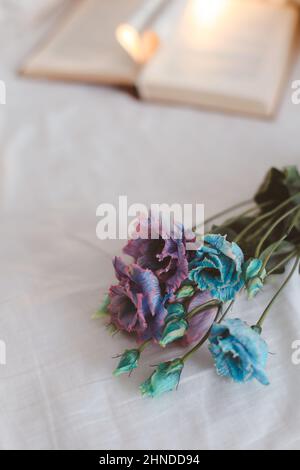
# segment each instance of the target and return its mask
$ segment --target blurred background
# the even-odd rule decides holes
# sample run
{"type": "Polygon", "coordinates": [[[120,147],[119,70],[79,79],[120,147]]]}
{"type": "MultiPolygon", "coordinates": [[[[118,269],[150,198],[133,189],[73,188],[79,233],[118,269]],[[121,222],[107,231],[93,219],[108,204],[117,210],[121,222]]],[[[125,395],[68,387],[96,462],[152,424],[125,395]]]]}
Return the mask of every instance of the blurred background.
{"type": "MultiPolygon", "coordinates": [[[[300,123],[300,104],[293,103],[293,83],[300,78],[299,35],[297,31],[292,53],[292,62],[286,73],[276,113],[272,117],[264,118],[195,107],[142,101],[134,92],[118,87],[24,77],[18,73],[24,62],[51,31],[74,0],[0,0],[0,78],[6,85],[6,104],[0,104],[0,219],[1,233],[0,336],[7,344],[7,366],[0,368],[0,399],[1,405],[0,448],[117,448],[265,448],[299,447],[299,408],[290,397],[299,390],[298,376],[290,365],[290,345],[297,331],[298,285],[290,286],[295,295],[283,300],[288,322],[279,315],[276,326],[267,325],[272,330],[270,350],[276,349],[280,358],[270,369],[271,380],[275,385],[266,391],[252,386],[241,393],[230,387],[224,389],[222,401],[207,359],[203,357],[203,369],[191,362],[179,392],[158,402],[140,400],[136,386],[143,378],[140,371],[129,381],[120,382],[111,377],[112,364],[109,358],[128,346],[125,339],[112,340],[102,326],[90,320],[113,277],[111,259],[120,245],[96,239],[96,208],[101,202],[117,203],[119,195],[127,195],[129,203],[204,203],[207,216],[252,196],[269,168],[300,163],[299,133],[300,123]],[[284,333],[288,340],[280,341],[284,333]]],[[[247,315],[256,314],[257,305],[255,300],[252,307],[247,306],[247,315]]],[[[106,24],[106,17],[99,19],[99,31],[106,24]]],[[[259,300],[265,304],[268,296],[263,294],[259,300]]],[[[155,358],[146,358],[151,365],[155,358]]]]}
{"type": "MultiPolygon", "coordinates": [[[[18,76],[17,71],[27,57],[55,26],[62,8],[73,1],[40,0],[36,2],[27,0],[1,0],[1,51],[0,78],[5,81],[7,90],[6,105],[0,107],[2,207],[7,210],[38,210],[42,208],[75,209],[82,208],[93,213],[98,204],[104,200],[111,201],[119,194],[128,194],[133,200],[148,203],[154,198],[162,201],[195,200],[195,195],[206,203],[208,213],[220,206],[220,187],[224,206],[234,203],[237,198],[247,198],[270,166],[297,162],[299,158],[298,135],[300,107],[292,103],[292,83],[300,77],[300,63],[298,43],[294,51],[293,66],[287,74],[278,111],[273,119],[265,120],[177,106],[164,106],[140,101],[122,90],[110,87],[34,80],[18,76]]],[[[99,18],[99,28],[103,19],[99,18]]]]}

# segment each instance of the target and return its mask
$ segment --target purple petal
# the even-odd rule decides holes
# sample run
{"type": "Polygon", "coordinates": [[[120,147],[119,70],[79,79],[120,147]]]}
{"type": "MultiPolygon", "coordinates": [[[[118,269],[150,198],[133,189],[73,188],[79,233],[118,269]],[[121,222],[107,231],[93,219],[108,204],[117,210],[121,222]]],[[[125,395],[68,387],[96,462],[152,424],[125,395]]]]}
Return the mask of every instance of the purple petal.
{"type": "MultiPolygon", "coordinates": [[[[187,346],[193,343],[201,341],[210,329],[215,319],[217,312],[217,306],[204,311],[193,317],[191,319],[189,322],[189,327],[184,337],[181,341],[182,346],[187,346]]],[[[209,292],[206,291],[196,294],[190,303],[188,310],[189,312],[207,302],[213,299],[212,298],[209,292]]]]}

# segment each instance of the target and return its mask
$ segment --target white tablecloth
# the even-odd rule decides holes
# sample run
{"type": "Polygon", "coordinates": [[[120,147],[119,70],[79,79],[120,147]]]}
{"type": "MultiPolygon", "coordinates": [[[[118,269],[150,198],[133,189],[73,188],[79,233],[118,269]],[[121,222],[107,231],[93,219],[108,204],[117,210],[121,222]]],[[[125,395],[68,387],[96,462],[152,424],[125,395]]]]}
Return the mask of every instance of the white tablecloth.
{"type": "MultiPolygon", "coordinates": [[[[179,391],[154,400],[140,398],[137,385],[151,373],[149,365],[157,362],[157,350],[146,351],[140,369],[130,377],[113,378],[111,372],[115,364],[111,357],[131,344],[119,335],[111,339],[101,321],[92,321],[91,316],[113,278],[111,256],[121,247],[119,242],[100,242],[96,237],[96,207],[102,202],[117,202],[118,195],[127,194],[130,202],[204,202],[207,214],[250,197],[271,165],[281,166],[291,163],[300,164],[299,134],[300,106],[291,104],[291,81],[300,77],[300,61],[299,56],[286,85],[284,99],[276,118],[269,122],[195,110],[141,103],[124,91],[101,87],[31,81],[17,77],[14,71],[40,34],[22,23],[14,24],[9,20],[0,24],[0,78],[7,83],[7,104],[0,106],[0,233],[0,338],[7,343],[7,366],[0,366],[0,447],[7,449],[209,449],[300,448],[300,367],[291,363],[291,343],[300,337],[299,276],[295,277],[276,305],[266,324],[264,335],[270,345],[269,372],[271,385],[265,388],[257,383],[237,385],[216,377],[209,354],[205,348],[193,357],[184,370],[179,391]]],[[[279,284],[279,279],[268,286],[260,297],[250,303],[243,299],[237,303],[234,313],[252,321],[257,318],[279,284]]],[[[169,359],[177,352],[169,349],[164,356],[169,359]]]]}

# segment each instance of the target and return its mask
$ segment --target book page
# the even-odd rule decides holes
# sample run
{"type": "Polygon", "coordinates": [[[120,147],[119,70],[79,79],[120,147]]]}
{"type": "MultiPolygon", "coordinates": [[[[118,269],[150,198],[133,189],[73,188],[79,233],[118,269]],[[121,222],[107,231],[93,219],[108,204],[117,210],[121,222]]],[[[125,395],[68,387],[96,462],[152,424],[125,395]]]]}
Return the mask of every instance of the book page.
{"type": "Polygon", "coordinates": [[[178,0],[174,9],[172,28],[168,18],[161,19],[161,28],[168,31],[157,54],[141,73],[138,83],[141,96],[147,99],[161,100],[200,105],[229,110],[246,112],[263,115],[269,115],[274,111],[280,88],[288,67],[288,62],[297,21],[298,13],[293,7],[273,4],[258,0],[212,0],[206,3],[201,0],[189,0],[184,6],[182,1],[178,0]]]}
{"type": "Polygon", "coordinates": [[[21,71],[25,75],[97,82],[102,82],[111,84],[132,85],[139,70],[138,66],[120,46],[115,36],[115,32],[118,25],[138,8],[140,0],[77,0],[71,11],[49,41],[26,62],[21,71]]]}

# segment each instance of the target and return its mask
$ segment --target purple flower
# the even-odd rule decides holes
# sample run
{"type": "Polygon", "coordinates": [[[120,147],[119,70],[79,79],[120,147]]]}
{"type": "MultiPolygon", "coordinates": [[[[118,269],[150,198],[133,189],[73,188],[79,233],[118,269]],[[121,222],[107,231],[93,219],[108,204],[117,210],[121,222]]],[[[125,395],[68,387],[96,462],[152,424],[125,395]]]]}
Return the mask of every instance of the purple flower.
{"type": "Polygon", "coordinates": [[[121,259],[116,257],[114,260],[114,265],[119,284],[111,287],[109,292],[110,302],[108,309],[111,316],[111,322],[119,329],[127,331],[129,333],[136,333],[138,340],[143,341],[151,338],[158,339],[162,329],[167,312],[164,307],[164,299],[161,295],[159,283],[156,277],[150,270],[146,270],[135,264],[129,266],[125,265],[121,259]]]}
{"type": "Polygon", "coordinates": [[[170,234],[162,224],[156,224],[150,219],[141,219],[139,223],[139,227],[148,238],[139,238],[129,241],[123,250],[125,254],[132,256],[137,264],[145,269],[150,269],[158,278],[162,289],[166,292],[170,294],[177,290],[181,284],[188,276],[188,263],[186,247],[187,241],[194,241],[194,234],[188,235],[188,240],[183,228],[176,225],[174,232],[170,234]]]}
{"type": "MultiPolygon", "coordinates": [[[[217,313],[217,308],[216,306],[210,307],[203,311],[198,314],[194,315],[188,322],[189,326],[185,335],[181,341],[181,345],[185,347],[193,343],[201,341],[208,332],[213,324],[215,320],[217,313]]],[[[188,308],[188,313],[207,302],[214,299],[208,291],[204,291],[196,294],[191,301],[188,308]]]]}

